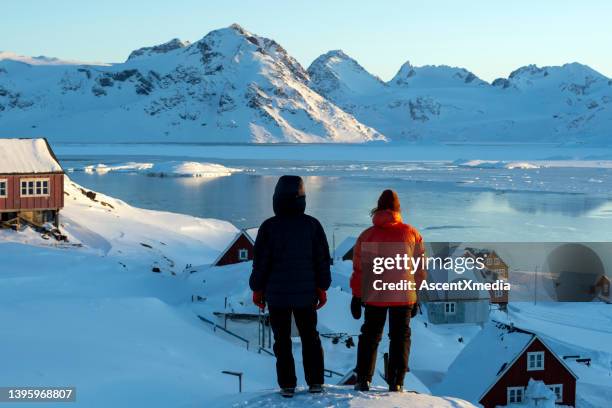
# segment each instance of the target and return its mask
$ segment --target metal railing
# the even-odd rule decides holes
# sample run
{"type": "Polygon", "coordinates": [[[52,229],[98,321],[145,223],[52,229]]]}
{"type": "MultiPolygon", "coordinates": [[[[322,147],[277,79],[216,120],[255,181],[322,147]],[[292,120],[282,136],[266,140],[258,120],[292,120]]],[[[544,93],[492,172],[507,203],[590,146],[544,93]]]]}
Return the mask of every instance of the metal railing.
{"type": "Polygon", "coordinates": [[[197,315],[199,319],[208,324],[212,325],[214,332],[218,329],[231,336],[245,343],[247,350],[249,350],[250,341],[243,337],[227,329],[208,319],[200,315],[197,315]]]}

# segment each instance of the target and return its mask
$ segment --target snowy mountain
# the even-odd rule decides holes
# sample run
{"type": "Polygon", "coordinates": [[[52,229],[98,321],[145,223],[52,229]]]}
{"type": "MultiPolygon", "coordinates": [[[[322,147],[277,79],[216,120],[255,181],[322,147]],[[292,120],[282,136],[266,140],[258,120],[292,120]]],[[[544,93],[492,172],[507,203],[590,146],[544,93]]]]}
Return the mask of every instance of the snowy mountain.
{"type": "Polygon", "coordinates": [[[25,57],[0,51],[0,136],[45,136],[54,141],[129,142],[169,141],[181,142],[361,142],[386,139],[397,140],[472,142],[528,142],[609,144],[612,127],[612,80],[584,65],[574,63],[553,67],[525,66],[489,84],[466,69],[446,66],[414,66],[406,62],[388,83],[370,73],[344,52],[337,50],[321,55],[306,70],[275,41],[255,35],[236,25],[211,32],[194,44],[175,38],[165,43],[134,50],[123,64],[85,64],[46,57],[25,57]]]}
{"type": "Polygon", "coordinates": [[[331,51],[317,58],[308,69],[311,87],[354,116],[363,123],[376,129],[392,139],[482,142],[486,141],[545,142],[583,142],[609,144],[612,127],[612,81],[587,66],[576,63],[555,67],[539,68],[533,65],[518,69],[507,78],[500,78],[489,84],[465,69],[446,66],[430,66],[416,67],[407,62],[390,81],[384,82],[369,73],[354,60],[340,51],[331,51]]]}
{"type": "Polygon", "coordinates": [[[308,73],[275,41],[254,35],[237,25],[211,32],[193,44],[176,39],[160,45],[141,48],[132,52],[126,62],[107,66],[52,64],[33,64],[24,59],[6,58],[0,61],[0,121],[3,135],[44,135],[55,141],[186,141],[213,142],[361,142],[385,138],[376,131],[362,124],[308,87],[308,73]]]}

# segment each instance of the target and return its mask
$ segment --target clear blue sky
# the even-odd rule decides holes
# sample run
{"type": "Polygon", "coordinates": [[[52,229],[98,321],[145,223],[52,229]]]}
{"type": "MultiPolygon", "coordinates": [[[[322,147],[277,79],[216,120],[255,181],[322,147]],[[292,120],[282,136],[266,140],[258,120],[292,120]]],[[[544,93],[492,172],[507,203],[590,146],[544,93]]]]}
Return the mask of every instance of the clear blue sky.
{"type": "Polygon", "coordinates": [[[490,0],[440,1],[430,0],[328,1],[264,0],[259,1],[151,0],[144,1],[114,0],[97,1],[75,0],[2,0],[0,7],[0,49],[26,55],[43,55],[88,61],[116,62],[125,60],[130,51],[143,46],[161,43],[175,37],[192,41],[198,40],[211,30],[237,22],[251,32],[275,39],[306,67],[319,55],[331,49],[342,49],[371,72],[385,79],[391,78],[407,59],[415,65],[442,64],[465,67],[486,80],[508,75],[513,69],[526,64],[553,65],[576,61],[586,64],[612,78],[612,1],[518,0],[502,1],[490,0]]]}

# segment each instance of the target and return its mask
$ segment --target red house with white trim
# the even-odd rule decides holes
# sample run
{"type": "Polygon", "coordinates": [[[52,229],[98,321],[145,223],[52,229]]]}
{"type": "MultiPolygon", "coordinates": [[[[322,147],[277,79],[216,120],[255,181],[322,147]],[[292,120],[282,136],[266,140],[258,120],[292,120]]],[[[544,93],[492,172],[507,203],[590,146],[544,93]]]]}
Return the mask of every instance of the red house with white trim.
{"type": "Polygon", "coordinates": [[[221,266],[249,261],[253,259],[254,251],[254,245],[257,229],[249,229],[251,230],[241,229],[236,235],[224,251],[218,257],[213,264],[213,266],[221,266]]]}
{"type": "Polygon", "coordinates": [[[544,383],[556,396],[555,405],[575,406],[576,398],[576,383],[577,377],[563,358],[556,354],[537,334],[498,323],[489,323],[483,329],[463,350],[449,368],[445,377],[436,390],[437,393],[459,397],[487,408],[503,407],[526,402],[526,389],[531,379],[544,383]]]}
{"type": "Polygon", "coordinates": [[[39,226],[50,221],[57,226],[59,222],[59,212],[64,204],[64,172],[46,139],[0,139],[0,227],[7,227],[18,225],[24,221],[39,226]]]}

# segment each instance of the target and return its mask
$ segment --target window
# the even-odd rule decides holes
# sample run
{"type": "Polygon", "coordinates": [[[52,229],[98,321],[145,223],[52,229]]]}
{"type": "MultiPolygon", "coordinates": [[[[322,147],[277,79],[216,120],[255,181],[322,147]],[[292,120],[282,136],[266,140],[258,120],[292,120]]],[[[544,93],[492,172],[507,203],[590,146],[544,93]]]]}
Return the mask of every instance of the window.
{"type": "Polygon", "coordinates": [[[6,197],[7,195],[7,180],[5,179],[0,179],[0,197],[6,197]]]}
{"type": "Polygon", "coordinates": [[[445,315],[454,315],[456,312],[456,303],[454,302],[448,302],[444,303],[444,309],[445,315]]]}
{"type": "Polygon", "coordinates": [[[49,196],[49,179],[37,178],[39,179],[22,179],[20,184],[21,186],[21,196],[26,197],[49,196]]]}
{"type": "Polygon", "coordinates": [[[521,403],[523,402],[524,392],[524,388],[522,387],[508,387],[507,390],[507,404],[514,404],[521,403]]]}
{"type": "Polygon", "coordinates": [[[494,293],[494,297],[497,298],[502,298],[504,295],[504,291],[499,290],[495,290],[494,293]]]}
{"type": "Polygon", "coordinates": [[[552,384],[554,385],[549,385],[549,388],[555,393],[556,397],[556,403],[560,403],[563,402],[563,384],[552,384]]]}
{"type": "Polygon", "coordinates": [[[485,263],[488,266],[492,265],[492,261],[494,261],[489,257],[487,257],[485,263]]]}
{"type": "Polygon", "coordinates": [[[527,355],[527,370],[530,371],[543,370],[544,368],[544,352],[528,352],[527,355]]]}
{"type": "Polygon", "coordinates": [[[238,256],[240,261],[243,261],[248,260],[248,249],[239,249],[238,256]]]}

